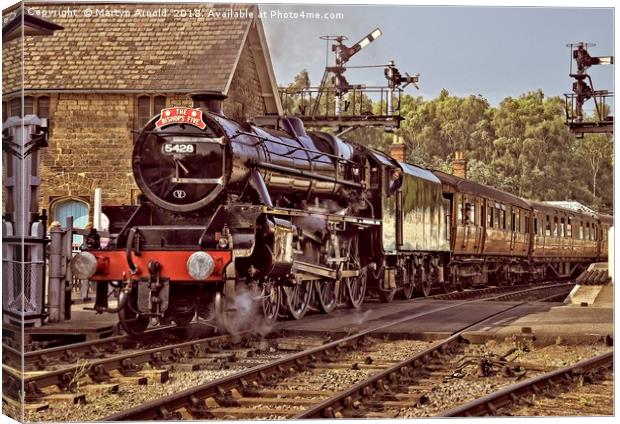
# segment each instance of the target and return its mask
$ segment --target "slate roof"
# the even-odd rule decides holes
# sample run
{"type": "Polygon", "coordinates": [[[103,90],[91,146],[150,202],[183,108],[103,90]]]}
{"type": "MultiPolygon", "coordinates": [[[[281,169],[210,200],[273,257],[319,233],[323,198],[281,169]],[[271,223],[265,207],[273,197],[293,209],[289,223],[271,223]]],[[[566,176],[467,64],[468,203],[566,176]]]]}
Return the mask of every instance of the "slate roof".
{"type": "MultiPolygon", "coordinates": [[[[226,91],[252,20],[246,17],[217,18],[207,16],[208,10],[223,13],[233,11],[257,11],[256,5],[196,4],[138,4],[111,4],[59,3],[35,4],[29,3],[27,7],[47,11],[70,9],[77,10],[77,16],[58,16],[45,18],[65,28],[52,36],[42,37],[26,37],[24,41],[24,89],[42,90],[73,89],[141,90],[157,92],[208,89],[226,91]],[[83,11],[88,8],[120,11],[109,15],[85,17],[83,11]],[[176,11],[197,9],[202,11],[202,17],[174,17],[176,11]],[[165,9],[166,17],[150,17],[136,16],[137,8],[152,13],[165,9]]],[[[13,40],[3,45],[3,92],[7,94],[20,89],[20,40],[13,40]]]]}

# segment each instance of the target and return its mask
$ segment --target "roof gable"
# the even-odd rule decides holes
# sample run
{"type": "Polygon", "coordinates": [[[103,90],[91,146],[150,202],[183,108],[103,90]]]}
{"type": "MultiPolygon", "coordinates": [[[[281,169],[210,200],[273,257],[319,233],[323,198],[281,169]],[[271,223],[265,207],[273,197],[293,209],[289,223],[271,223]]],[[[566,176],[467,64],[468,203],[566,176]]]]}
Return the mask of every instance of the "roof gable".
{"type": "MultiPolygon", "coordinates": [[[[49,37],[24,37],[24,89],[45,91],[58,90],[121,90],[164,92],[184,92],[209,89],[227,92],[241,51],[252,27],[253,18],[257,15],[257,5],[193,4],[86,4],[82,3],[48,4],[29,4],[29,8],[51,12],[66,9],[76,10],[79,17],[58,15],[50,18],[65,29],[49,37]],[[201,10],[201,16],[177,17],[181,10],[201,10]],[[86,8],[98,16],[84,17],[86,8]]],[[[3,80],[3,90],[6,95],[21,89],[19,73],[7,68],[3,80]]],[[[10,59],[19,57],[19,40],[4,44],[3,55],[11,66],[18,66],[19,61],[10,59]]],[[[274,84],[262,91],[277,90],[274,84]]]]}

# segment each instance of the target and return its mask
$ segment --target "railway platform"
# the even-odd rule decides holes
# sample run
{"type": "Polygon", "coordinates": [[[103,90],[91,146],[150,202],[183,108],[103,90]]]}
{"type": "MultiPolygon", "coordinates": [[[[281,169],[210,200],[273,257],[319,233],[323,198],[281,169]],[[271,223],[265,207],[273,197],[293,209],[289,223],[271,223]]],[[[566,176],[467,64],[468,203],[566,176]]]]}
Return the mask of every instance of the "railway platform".
{"type": "Polygon", "coordinates": [[[75,343],[109,337],[119,334],[117,314],[97,314],[93,311],[86,309],[94,307],[92,303],[72,304],[71,313],[71,319],[60,323],[47,323],[41,327],[21,327],[4,323],[3,328],[3,338],[10,338],[15,345],[20,345],[23,336],[23,346],[27,349],[36,346],[53,346],[57,344],[75,343]]]}
{"type": "MultiPolygon", "coordinates": [[[[489,319],[467,331],[464,335],[471,343],[484,343],[489,340],[502,341],[506,339],[519,338],[543,345],[554,343],[572,344],[610,341],[613,336],[613,302],[607,302],[585,306],[555,302],[534,301],[525,303],[514,301],[484,302],[484,307],[479,303],[470,303],[434,314],[426,315],[417,320],[391,327],[388,332],[395,335],[406,336],[420,340],[438,340],[492,315],[489,319]]],[[[425,312],[448,305],[455,301],[441,300],[419,299],[414,302],[399,301],[388,304],[374,303],[366,303],[361,311],[352,314],[350,310],[338,310],[329,315],[316,315],[306,316],[301,322],[287,321],[279,323],[277,328],[299,332],[318,333],[344,333],[364,330],[409,314],[414,310],[425,312]]]]}

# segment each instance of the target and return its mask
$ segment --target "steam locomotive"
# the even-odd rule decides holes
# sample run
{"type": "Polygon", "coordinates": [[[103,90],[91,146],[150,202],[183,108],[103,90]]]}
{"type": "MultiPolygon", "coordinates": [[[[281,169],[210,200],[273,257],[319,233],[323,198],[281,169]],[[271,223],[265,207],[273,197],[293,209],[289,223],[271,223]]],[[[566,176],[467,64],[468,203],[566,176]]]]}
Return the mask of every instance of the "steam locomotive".
{"type": "Polygon", "coordinates": [[[553,272],[559,275],[576,272],[588,263],[604,257],[602,237],[611,223],[609,217],[587,216],[588,248],[576,249],[577,243],[560,243],[557,252],[544,244],[553,235],[573,237],[582,214],[528,201],[463,179],[403,163],[381,152],[320,131],[307,131],[296,117],[263,117],[251,123],[230,121],[222,112],[222,93],[204,92],[192,95],[194,106],[165,108],[144,127],[135,143],[132,160],[133,174],[142,193],[139,206],[111,209],[110,243],[103,249],[94,230],[86,240],[85,247],[72,261],[72,268],[77,277],[97,282],[96,311],[118,313],[121,326],[130,334],[142,334],[152,321],[186,325],[196,316],[232,332],[241,315],[251,319],[256,307],[267,324],[284,315],[299,320],[313,307],[327,314],[340,305],[359,309],[368,293],[388,302],[398,295],[406,299],[429,295],[433,289],[452,290],[468,285],[536,280],[553,272]],[[119,291],[117,306],[107,304],[111,285],[119,291]]]}

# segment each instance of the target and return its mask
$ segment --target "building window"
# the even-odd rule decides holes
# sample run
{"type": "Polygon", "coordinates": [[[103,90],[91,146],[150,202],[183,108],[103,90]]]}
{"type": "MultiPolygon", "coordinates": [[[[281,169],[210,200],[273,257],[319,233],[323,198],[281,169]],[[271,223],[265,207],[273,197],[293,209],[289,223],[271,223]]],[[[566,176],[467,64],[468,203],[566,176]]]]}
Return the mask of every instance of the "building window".
{"type": "Polygon", "coordinates": [[[9,116],[16,116],[20,117],[22,112],[22,105],[21,98],[15,98],[10,101],[10,111],[9,116]]]}
{"type": "Polygon", "coordinates": [[[146,96],[142,96],[138,98],[138,126],[141,128],[147,123],[151,116],[150,97],[146,96]]]}
{"type": "Polygon", "coordinates": [[[34,98],[31,96],[25,96],[24,99],[24,116],[29,115],[31,115],[35,113],[34,108],[34,98]]]}
{"type": "Polygon", "coordinates": [[[50,117],[50,97],[48,96],[41,96],[37,98],[37,102],[36,113],[39,118],[45,119],[49,119],[50,117]]]}
{"type": "Polygon", "coordinates": [[[157,115],[160,114],[161,110],[165,108],[166,106],[166,97],[164,96],[155,96],[153,100],[153,101],[154,106],[153,115],[157,115]]]}
{"type": "MultiPolygon", "coordinates": [[[[40,118],[50,118],[50,96],[44,96],[36,97],[30,96],[25,96],[23,99],[23,110],[24,116],[28,115],[35,114],[40,118]]],[[[22,102],[20,97],[10,100],[9,104],[4,103],[3,105],[8,108],[6,112],[8,116],[3,113],[3,121],[10,117],[15,116],[22,117],[22,102]]]]}
{"type": "Polygon", "coordinates": [[[151,96],[145,95],[138,97],[137,106],[137,122],[139,128],[144,127],[152,117],[159,114],[161,110],[166,107],[166,97],[160,95],[151,97],[151,96]]]}

